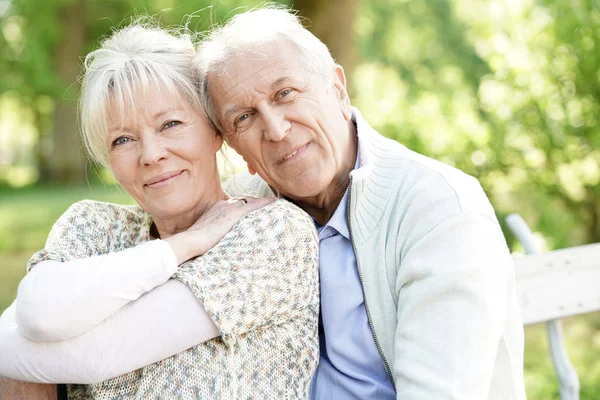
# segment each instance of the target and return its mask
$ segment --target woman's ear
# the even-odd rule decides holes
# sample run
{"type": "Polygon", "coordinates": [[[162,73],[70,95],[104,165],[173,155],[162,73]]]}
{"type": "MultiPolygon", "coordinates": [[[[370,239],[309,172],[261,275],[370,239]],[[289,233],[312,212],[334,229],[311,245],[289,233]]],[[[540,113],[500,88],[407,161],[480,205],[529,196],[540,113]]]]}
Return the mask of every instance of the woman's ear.
{"type": "Polygon", "coordinates": [[[214,152],[216,153],[221,149],[224,140],[222,134],[215,132],[216,138],[215,136],[214,145],[214,152]]]}

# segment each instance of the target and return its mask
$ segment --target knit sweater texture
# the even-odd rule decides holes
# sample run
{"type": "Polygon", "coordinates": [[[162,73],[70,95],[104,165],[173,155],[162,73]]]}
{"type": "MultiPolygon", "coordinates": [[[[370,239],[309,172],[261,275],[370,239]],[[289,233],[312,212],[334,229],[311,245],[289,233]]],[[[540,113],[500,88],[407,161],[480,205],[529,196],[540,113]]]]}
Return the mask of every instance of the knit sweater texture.
{"type": "MultiPolygon", "coordinates": [[[[69,399],[308,399],[311,380],[318,361],[318,240],[313,222],[303,211],[286,201],[280,200],[247,215],[214,247],[203,255],[183,264],[173,277],[188,285],[221,332],[221,336],[156,363],[106,381],[88,385],[68,384],[69,399]]],[[[66,261],[123,250],[150,240],[151,216],[138,206],[125,206],[92,201],[82,201],[71,206],[53,227],[44,249],[33,256],[28,265],[29,270],[43,260],[66,261]]]]}

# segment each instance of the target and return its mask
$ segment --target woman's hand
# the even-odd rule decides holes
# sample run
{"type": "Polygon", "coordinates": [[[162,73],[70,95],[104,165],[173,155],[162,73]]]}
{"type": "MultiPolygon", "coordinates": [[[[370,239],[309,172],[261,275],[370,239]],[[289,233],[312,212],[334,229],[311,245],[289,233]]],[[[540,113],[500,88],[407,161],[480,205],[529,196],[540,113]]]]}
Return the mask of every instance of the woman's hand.
{"type": "Polygon", "coordinates": [[[275,201],[276,199],[272,197],[268,198],[252,198],[232,198],[218,202],[207,212],[200,217],[187,231],[176,234],[163,240],[171,246],[177,258],[178,266],[190,259],[203,254],[216,245],[233,227],[243,216],[262,207],[275,201]]]}

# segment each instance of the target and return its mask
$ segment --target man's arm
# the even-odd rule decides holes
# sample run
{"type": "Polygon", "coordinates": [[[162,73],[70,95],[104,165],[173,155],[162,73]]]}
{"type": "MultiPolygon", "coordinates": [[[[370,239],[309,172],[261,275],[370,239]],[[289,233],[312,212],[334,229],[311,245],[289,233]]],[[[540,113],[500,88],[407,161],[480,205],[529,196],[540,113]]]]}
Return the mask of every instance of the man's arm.
{"type": "Polygon", "coordinates": [[[408,249],[401,261],[396,284],[398,296],[398,324],[396,329],[394,374],[398,399],[430,399],[434,398],[487,399],[499,344],[508,315],[508,304],[510,296],[512,260],[497,222],[482,214],[460,212],[442,221],[408,249]]]}

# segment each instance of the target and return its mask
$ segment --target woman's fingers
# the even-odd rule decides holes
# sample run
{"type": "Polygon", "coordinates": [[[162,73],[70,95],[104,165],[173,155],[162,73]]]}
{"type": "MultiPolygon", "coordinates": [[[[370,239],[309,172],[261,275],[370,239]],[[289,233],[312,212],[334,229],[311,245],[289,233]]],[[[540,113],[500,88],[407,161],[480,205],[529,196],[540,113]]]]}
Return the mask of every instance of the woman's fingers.
{"type": "Polygon", "coordinates": [[[177,258],[179,264],[189,259],[203,254],[217,244],[233,227],[243,216],[275,201],[275,198],[236,197],[217,202],[211,209],[206,212],[185,232],[166,239],[171,246],[177,258]]]}

